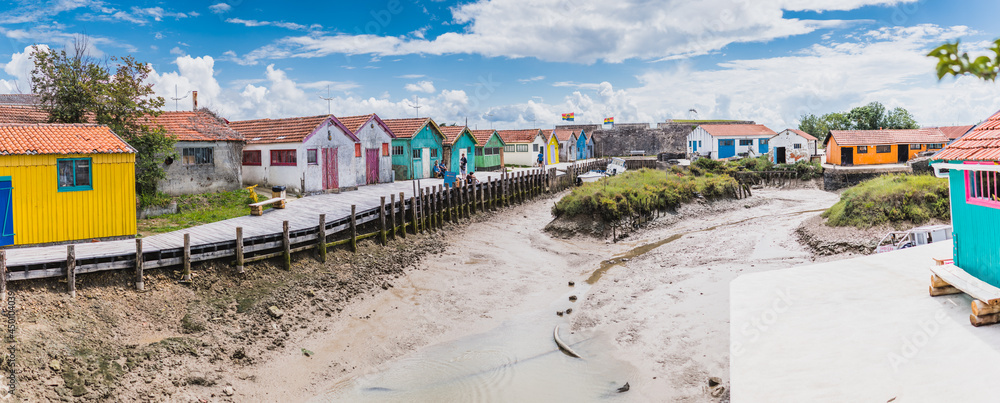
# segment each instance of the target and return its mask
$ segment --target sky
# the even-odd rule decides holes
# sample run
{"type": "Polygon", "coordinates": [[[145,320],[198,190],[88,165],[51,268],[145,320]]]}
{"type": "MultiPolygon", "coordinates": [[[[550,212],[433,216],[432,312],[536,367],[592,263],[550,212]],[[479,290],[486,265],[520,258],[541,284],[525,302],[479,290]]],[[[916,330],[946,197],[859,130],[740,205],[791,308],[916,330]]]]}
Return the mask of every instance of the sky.
{"type": "Polygon", "coordinates": [[[464,124],[481,129],[549,128],[562,123],[560,114],[574,112],[578,123],[600,123],[609,116],[617,122],[657,123],[670,119],[735,119],[756,121],[776,131],[797,127],[802,115],[843,111],[875,101],[909,110],[921,126],[974,124],[1000,109],[1000,85],[968,77],[936,79],[935,60],[924,55],[946,41],[961,40],[964,50],[981,54],[1000,34],[992,17],[1000,12],[1000,2],[993,0],[501,0],[340,1],[316,2],[229,0],[120,3],[94,0],[6,1],[0,15],[0,93],[29,93],[32,45],[62,50],[86,34],[89,54],[102,59],[130,55],[154,68],[149,80],[167,101],[164,110],[191,109],[191,91],[198,91],[198,103],[231,120],[307,116],[330,113],[340,116],[376,113],[383,118],[429,116],[440,124],[464,124]]]}

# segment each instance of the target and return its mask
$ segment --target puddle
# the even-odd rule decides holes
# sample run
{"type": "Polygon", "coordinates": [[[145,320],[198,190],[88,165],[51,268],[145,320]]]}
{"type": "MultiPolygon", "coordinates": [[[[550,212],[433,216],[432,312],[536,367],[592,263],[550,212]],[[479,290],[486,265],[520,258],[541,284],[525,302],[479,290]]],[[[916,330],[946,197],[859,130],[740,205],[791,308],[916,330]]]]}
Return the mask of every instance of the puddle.
{"type": "Polygon", "coordinates": [[[600,268],[591,273],[586,283],[591,285],[596,284],[607,271],[613,267],[621,265],[628,261],[640,256],[668,243],[675,241],[686,235],[701,232],[711,231],[722,227],[736,225],[749,221],[771,217],[788,216],[819,212],[825,211],[827,209],[819,209],[817,210],[811,210],[752,217],[737,221],[717,225],[703,229],[690,231],[672,235],[665,239],[652,243],[641,245],[630,250],[622,254],[601,262],[600,268]]]}

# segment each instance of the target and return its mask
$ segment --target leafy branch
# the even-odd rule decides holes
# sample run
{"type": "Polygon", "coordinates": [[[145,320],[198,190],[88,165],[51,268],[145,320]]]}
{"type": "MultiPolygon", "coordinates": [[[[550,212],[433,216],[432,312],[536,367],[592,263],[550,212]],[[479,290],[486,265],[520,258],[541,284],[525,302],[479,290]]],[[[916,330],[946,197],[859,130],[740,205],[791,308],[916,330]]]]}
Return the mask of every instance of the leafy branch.
{"type": "Polygon", "coordinates": [[[993,52],[994,57],[980,56],[973,59],[965,52],[959,53],[959,41],[952,43],[946,43],[932,50],[927,56],[938,58],[938,63],[936,69],[939,80],[949,74],[954,76],[971,75],[984,80],[995,81],[1000,70],[1000,39],[996,39],[988,50],[993,52]]]}

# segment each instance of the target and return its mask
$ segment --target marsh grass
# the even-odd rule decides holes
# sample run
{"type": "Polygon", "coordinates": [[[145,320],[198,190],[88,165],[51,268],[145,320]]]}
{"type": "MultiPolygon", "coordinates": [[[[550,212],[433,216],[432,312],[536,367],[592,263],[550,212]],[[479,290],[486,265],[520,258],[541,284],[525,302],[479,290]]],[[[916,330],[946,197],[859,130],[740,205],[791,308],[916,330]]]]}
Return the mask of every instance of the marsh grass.
{"type": "Polygon", "coordinates": [[[868,228],[883,224],[901,224],[905,223],[922,224],[934,219],[950,220],[949,180],[937,178],[931,175],[896,174],[874,178],[846,190],[841,196],[841,200],[825,211],[822,215],[830,226],[851,226],[859,228],[868,228]]]}

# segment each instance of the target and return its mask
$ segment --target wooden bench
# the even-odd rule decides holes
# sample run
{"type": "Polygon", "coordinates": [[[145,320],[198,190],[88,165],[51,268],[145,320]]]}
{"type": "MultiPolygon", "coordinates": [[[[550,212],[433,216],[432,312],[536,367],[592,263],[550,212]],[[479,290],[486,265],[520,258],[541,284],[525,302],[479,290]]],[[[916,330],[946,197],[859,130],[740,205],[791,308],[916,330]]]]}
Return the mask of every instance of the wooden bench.
{"type": "MultiPolygon", "coordinates": [[[[953,264],[939,264],[931,268],[931,285],[929,291],[931,296],[935,296],[965,293],[973,298],[971,306],[972,310],[970,317],[970,323],[976,327],[1000,322],[1000,289],[975,277],[953,264]]],[[[940,263],[944,263],[948,259],[941,259],[940,263]]]]}
{"type": "Polygon", "coordinates": [[[249,205],[251,210],[251,215],[256,216],[260,216],[263,214],[264,206],[271,205],[275,208],[284,209],[286,206],[286,199],[283,197],[276,197],[267,200],[255,203],[249,205]]]}

